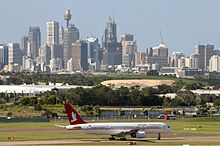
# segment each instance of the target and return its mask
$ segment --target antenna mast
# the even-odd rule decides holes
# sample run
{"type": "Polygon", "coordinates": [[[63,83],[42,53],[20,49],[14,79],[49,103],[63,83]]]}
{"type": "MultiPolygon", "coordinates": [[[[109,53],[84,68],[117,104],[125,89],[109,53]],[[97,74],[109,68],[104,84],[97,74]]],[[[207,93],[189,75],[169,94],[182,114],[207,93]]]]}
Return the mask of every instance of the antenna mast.
{"type": "Polygon", "coordinates": [[[160,35],[161,43],[164,44],[164,41],[162,35],[162,31],[160,29],[160,35]]]}

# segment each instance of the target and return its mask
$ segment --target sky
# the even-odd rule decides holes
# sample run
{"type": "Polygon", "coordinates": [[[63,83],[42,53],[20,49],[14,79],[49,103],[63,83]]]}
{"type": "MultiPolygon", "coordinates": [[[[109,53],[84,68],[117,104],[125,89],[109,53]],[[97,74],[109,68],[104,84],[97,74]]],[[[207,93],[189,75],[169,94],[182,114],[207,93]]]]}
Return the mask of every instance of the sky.
{"type": "Polygon", "coordinates": [[[180,51],[188,55],[193,54],[195,45],[208,43],[215,45],[215,49],[220,48],[220,0],[0,0],[0,43],[19,42],[22,35],[27,35],[28,33],[29,26],[41,26],[42,41],[46,42],[45,36],[46,28],[46,22],[53,20],[58,21],[61,25],[65,26],[66,24],[63,17],[65,9],[70,9],[72,14],[72,18],[71,22],[75,24],[80,29],[80,38],[85,39],[94,36],[99,38],[103,35],[107,20],[109,16],[114,16],[117,24],[118,41],[122,34],[126,33],[133,34],[138,46],[138,51],[145,51],[145,49],[156,45],[161,42],[160,31],[162,32],[162,37],[165,44],[169,49],[169,55],[174,51],[180,51]]]}

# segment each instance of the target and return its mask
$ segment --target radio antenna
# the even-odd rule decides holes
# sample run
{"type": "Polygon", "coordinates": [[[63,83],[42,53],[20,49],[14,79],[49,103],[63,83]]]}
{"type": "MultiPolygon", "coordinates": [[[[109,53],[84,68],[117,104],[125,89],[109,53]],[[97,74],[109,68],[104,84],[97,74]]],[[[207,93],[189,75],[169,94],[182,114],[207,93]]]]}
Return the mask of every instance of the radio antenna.
{"type": "Polygon", "coordinates": [[[162,31],[160,29],[160,35],[161,43],[164,44],[163,36],[162,35],[162,31]]]}

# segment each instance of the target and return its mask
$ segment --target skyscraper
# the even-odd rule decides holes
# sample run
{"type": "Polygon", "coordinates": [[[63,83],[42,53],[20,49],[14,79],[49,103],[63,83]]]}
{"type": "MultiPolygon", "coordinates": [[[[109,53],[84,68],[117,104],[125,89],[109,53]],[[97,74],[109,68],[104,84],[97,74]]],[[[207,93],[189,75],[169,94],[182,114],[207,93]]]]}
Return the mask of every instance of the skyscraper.
{"type": "Polygon", "coordinates": [[[2,44],[0,44],[0,68],[1,70],[4,66],[4,65],[8,64],[8,49],[6,45],[2,44]]]}
{"type": "Polygon", "coordinates": [[[105,42],[105,46],[106,48],[108,44],[106,43],[116,43],[117,41],[117,26],[115,22],[115,20],[113,20],[110,16],[108,19],[107,26],[105,30],[105,34],[104,38],[105,36],[104,40],[105,38],[104,44],[105,42]]]}
{"type": "Polygon", "coordinates": [[[215,71],[216,72],[220,72],[220,56],[214,55],[213,55],[209,61],[209,71],[211,72],[215,71]]]}
{"type": "Polygon", "coordinates": [[[125,65],[132,67],[134,67],[135,61],[135,53],[137,52],[137,48],[136,41],[133,40],[133,35],[129,34],[126,34],[122,35],[121,39],[122,55],[122,64],[125,65]]]}
{"type": "Polygon", "coordinates": [[[49,21],[48,23],[47,21],[46,32],[46,40],[48,41],[46,41],[49,46],[52,45],[58,45],[59,43],[59,23],[55,21],[49,21]]]}
{"type": "Polygon", "coordinates": [[[146,58],[146,63],[151,65],[154,64],[158,64],[160,69],[162,67],[167,67],[168,65],[168,48],[162,43],[160,44],[159,45],[152,48],[152,52],[151,50],[150,53],[152,55],[148,55],[146,58]]]}
{"type": "Polygon", "coordinates": [[[101,63],[100,57],[100,53],[101,49],[100,51],[100,46],[98,42],[98,38],[89,38],[87,39],[88,49],[88,57],[91,61],[91,63],[95,64],[95,70],[100,70],[100,61],[101,63]]]}
{"type": "Polygon", "coordinates": [[[170,58],[170,67],[178,67],[178,59],[181,59],[179,58],[184,57],[184,54],[181,52],[173,52],[170,58]]]}
{"type": "Polygon", "coordinates": [[[138,52],[136,53],[135,54],[135,67],[137,65],[141,65],[145,64],[145,61],[148,54],[147,52],[138,52]]]}
{"type": "Polygon", "coordinates": [[[107,26],[105,30],[105,34],[103,42],[103,46],[104,50],[103,55],[103,64],[106,65],[117,65],[121,64],[122,59],[121,58],[121,48],[120,43],[117,42],[117,33],[115,20],[113,20],[110,16],[107,23],[107,26]]]}
{"type": "Polygon", "coordinates": [[[57,72],[57,71],[62,69],[62,60],[59,58],[55,58],[57,59],[51,59],[50,62],[50,71],[53,72],[57,72]]]}
{"type": "Polygon", "coordinates": [[[38,55],[38,51],[41,45],[41,35],[40,28],[38,27],[31,27],[29,28],[28,41],[28,56],[32,58],[33,59],[35,59],[38,55]]]}
{"type": "Polygon", "coordinates": [[[206,45],[198,45],[195,49],[195,54],[198,55],[198,67],[199,69],[203,69],[207,70],[209,65],[209,59],[210,59],[213,54],[214,56],[214,45],[204,44],[206,45]]]}
{"type": "Polygon", "coordinates": [[[88,70],[88,48],[87,43],[86,41],[78,40],[73,44],[72,49],[73,49],[72,54],[72,60],[73,66],[72,66],[74,71],[79,71],[84,70],[84,71],[88,70]]]}
{"type": "Polygon", "coordinates": [[[153,47],[153,56],[167,57],[168,57],[168,48],[162,43],[157,46],[153,47]]]}
{"type": "Polygon", "coordinates": [[[18,63],[16,64],[21,64],[22,60],[21,50],[20,49],[20,45],[17,43],[9,43],[8,46],[8,64],[13,64],[18,63]]]}
{"type": "Polygon", "coordinates": [[[27,55],[28,41],[28,36],[23,35],[21,38],[20,43],[20,47],[23,55],[26,56],[27,55]]]}
{"type": "Polygon", "coordinates": [[[59,32],[59,45],[63,45],[64,31],[64,29],[61,25],[59,32]]]}
{"type": "Polygon", "coordinates": [[[46,44],[43,45],[39,48],[39,52],[38,63],[42,63],[40,64],[45,63],[45,65],[49,65],[50,64],[50,60],[54,58],[51,58],[51,51],[50,47],[46,44]]]}
{"type": "Polygon", "coordinates": [[[64,65],[64,69],[67,69],[67,62],[72,56],[72,44],[76,42],[77,39],[78,41],[79,37],[79,29],[74,26],[76,25],[71,24],[69,27],[64,29],[63,47],[63,57],[64,65]]]}
{"type": "Polygon", "coordinates": [[[185,66],[185,57],[182,57],[178,59],[178,64],[177,68],[179,69],[183,69],[185,66]]]}
{"type": "Polygon", "coordinates": [[[51,50],[51,57],[49,58],[57,58],[59,55],[58,56],[59,52],[59,23],[55,21],[49,21],[51,22],[47,22],[46,36],[47,42],[47,46],[48,44],[51,50]]]}

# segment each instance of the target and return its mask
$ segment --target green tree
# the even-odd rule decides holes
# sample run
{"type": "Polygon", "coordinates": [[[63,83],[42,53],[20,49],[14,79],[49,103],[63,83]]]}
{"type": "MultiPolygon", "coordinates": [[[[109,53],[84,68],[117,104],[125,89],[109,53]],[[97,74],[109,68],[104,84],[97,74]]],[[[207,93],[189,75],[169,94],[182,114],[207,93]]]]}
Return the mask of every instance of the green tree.
{"type": "Polygon", "coordinates": [[[163,100],[163,106],[168,107],[172,107],[173,105],[172,99],[167,97],[164,97],[163,100]]]}
{"type": "Polygon", "coordinates": [[[112,97],[112,104],[116,106],[120,106],[125,105],[123,106],[130,105],[131,105],[130,91],[128,87],[121,87],[115,90],[115,95],[116,96],[112,97]]]}
{"type": "Polygon", "coordinates": [[[30,104],[30,97],[26,96],[24,98],[23,96],[20,100],[20,104],[24,106],[26,106],[30,104]]]}
{"type": "Polygon", "coordinates": [[[213,104],[215,107],[219,107],[220,105],[220,98],[217,98],[213,103],[213,104]]]}
{"type": "Polygon", "coordinates": [[[142,89],[144,96],[149,96],[157,93],[157,90],[154,88],[150,87],[146,87],[142,89]]]}
{"type": "Polygon", "coordinates": [[[38,101],[37,97],[31,97],[29,101],[29,104],[27,105],[33,106],[37,104],[38,102],[38,101]]]}
{"type": "Polygon", "coordinates": [[[188,106],[192,106],[196,105],[196,99],[195,101],[196,97],[191,91],[187,90],[188,91],[181,91],[177,93],[177,98],[178,98],[182,101],[183,105],[188,106]]]}
{"type": "Polygon", "coordinates": [[[160,85],[158,85],[158,93],[162,94],[171,93],[173,92],[173,90],[171,86],[164,84],[160,85]]]}
{"type": "Polygon", "coordinates": [[[129,95],[131,99],[131,102],[133,106],[140,106],[141,104],[141,98],[144,96],[142,91],[139,90],[139,88],[131,88],[130,95],[129,95]]]}

